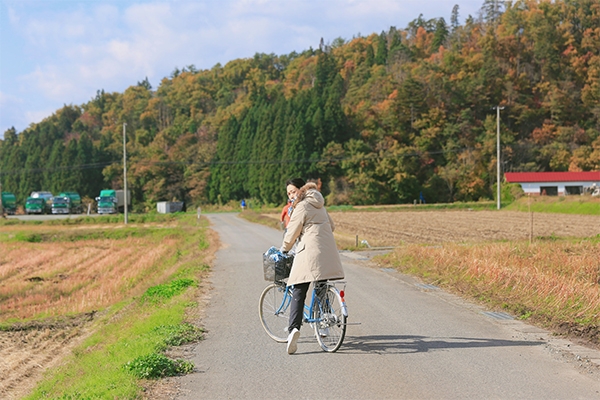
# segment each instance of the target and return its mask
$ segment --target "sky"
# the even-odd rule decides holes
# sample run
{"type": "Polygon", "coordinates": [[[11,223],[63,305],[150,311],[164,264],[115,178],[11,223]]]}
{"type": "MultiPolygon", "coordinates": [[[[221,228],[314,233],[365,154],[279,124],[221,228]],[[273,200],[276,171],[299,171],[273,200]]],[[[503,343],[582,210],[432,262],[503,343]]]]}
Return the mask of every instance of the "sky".
{"type": "Polygon", "coordinates": [[[91,100],[99,90],[121,93],[147,78],[155,89],[164,77],[169,77],[175,69],[193,65],[199,70],[210,69],[218,63],[224,65],[231,60],[251,57],[256,53],[283,55],[318,47],[322,37],[326,44],[340,37],[346,40],[388,30],[392,25],[401,30],[422,14],[424,19],[443,17],[449,23],[453,5],[459,4],[459,23],[463,24],[468,15],[478,16],[483,0],[0,0],[0,140],[6,130],[13,127],[19,132],[51,115],[66,104],[81,105],[91,100]]]}

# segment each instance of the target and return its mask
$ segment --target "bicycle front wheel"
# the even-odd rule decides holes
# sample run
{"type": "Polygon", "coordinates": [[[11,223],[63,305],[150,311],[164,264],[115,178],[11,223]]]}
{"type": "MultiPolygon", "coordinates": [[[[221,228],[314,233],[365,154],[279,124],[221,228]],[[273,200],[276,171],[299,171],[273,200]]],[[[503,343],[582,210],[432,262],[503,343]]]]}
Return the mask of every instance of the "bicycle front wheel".
{"type": "Polygon", "coordinates": [[[274,340],[278,342],[286,342],[288,335],[290,296],[286,294],[287,288],[281,284],[272,283],[264,289],[260,297],[259,304],[259,314],[262,325],[268,335],[274,340]]]}
{"type": "Polygon", "coordinates": [[[344,313],[345,306],[341,297],[338,291],[335,287],[329,286],[324,294],[318,298],[313,311],[314,324],[316,337],[322,349],[327,352],[334,352],[339,349],[345,337],[347,317],[344,313]]]}

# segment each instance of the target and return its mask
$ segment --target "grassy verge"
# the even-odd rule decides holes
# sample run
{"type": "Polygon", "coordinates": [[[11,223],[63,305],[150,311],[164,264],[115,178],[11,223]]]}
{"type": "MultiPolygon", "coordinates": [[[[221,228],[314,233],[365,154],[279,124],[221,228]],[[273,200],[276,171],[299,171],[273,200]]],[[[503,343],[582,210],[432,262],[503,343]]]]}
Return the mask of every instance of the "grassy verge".
{"type": "MultiPolygon", "coordinates": [[[[15,218],[0,218],[0,226],[29,225],[64,226],[95,224],[111,224],[124,223],[124,214],[115,214],[113,215],[92,216],[82,215],[73,215],[69,218],[54,219],[41,221],[42,220],[23,220],[15,218]]],[[[174,221],[181,217],[190,216],[192,214],[178,213],[169,214],[150,213],[146,214],[128,214],[128,223],[161,223],[174,221]]]]}
{"type": "Polygon", "coordinates": [[[360,212],[378,211],[376,212],[385,211],[395,212],[400,211],[411,211],[409,212],[420,211],[449,210],[491,210],[496,209],[496,203],[491,201],[482,201],[478,202],[460,202],[450,203],[428,204],[409,204],[387,205],[358,206],[346,205],[327,206],[328,211],[343,212],[362,211],[360,212]]]}
{"type": "Polygon", "coordinates": [[[543,213],[581,214],[584,215],[600,215],[600,198],[588,196],[539,196],[535,197],[522,197],[509,205],[505,209],[511,211],[515,211],[543,213]]]}
{"type": "Polygon", "coordinates": [[[177,220],[179,235],[170,257],[160,259],[160,265],[153,266],[153,273],[162,276],[159,283],[149,287],[139,296],[125,298],[117,303],[98,311],[98,317],[84,328],[91,332],[86,338],[58,368],[48,371],[43,379],[27,399],[57,398],[64,399],[97,398],[140,398],[145,389],[153,379],[191,372],[194,367],[187,361],[170,357],[170,351],[175,346],[200,340],[202,336],[202,330],[188,322],[189,316],[197,307],[196,301],[204,276],[209,268],[203,261],[208,252],[207,221],[202,220],[201,225],[196,224],[195,217],[179,216],[177,220]]]}
{"type": "Polygon", "coordinates": [[[533,244],[526,242],[507,242],[470,245],[458,244],[445,244],[441,246],[406,245],[381,258],[381,262],[402,272],[421,277],[426,282],[486,304],[490,308],[509,312],[521,319],[527,320],[557,332],[564,333],[584,339],[594,346],[600,346],[600,237],[575,240],[558,239],[539,241],[533,244]]]}
{"type": "Polygon", "coordinates": [[[281,225],[278,218],[272,218],[264,215],[256,211],[252,210],[247,210],[239,214],[240,217],[245,219],[251,222],[257,223],[277,229],[281,229],[281,225]]]}

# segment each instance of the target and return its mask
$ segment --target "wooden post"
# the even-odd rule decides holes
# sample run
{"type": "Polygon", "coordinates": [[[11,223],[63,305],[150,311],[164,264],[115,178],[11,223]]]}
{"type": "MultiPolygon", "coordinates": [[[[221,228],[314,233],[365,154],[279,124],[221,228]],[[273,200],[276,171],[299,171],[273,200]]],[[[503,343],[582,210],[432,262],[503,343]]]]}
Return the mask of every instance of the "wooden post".
{"type": "Polygon", "coordinates": [[[533,214],[531,210],[531,195],[529,192],[528,197],[528,203],[530,218],[530,227],[529,242],[531,245],[533,238],[533,214]]]}

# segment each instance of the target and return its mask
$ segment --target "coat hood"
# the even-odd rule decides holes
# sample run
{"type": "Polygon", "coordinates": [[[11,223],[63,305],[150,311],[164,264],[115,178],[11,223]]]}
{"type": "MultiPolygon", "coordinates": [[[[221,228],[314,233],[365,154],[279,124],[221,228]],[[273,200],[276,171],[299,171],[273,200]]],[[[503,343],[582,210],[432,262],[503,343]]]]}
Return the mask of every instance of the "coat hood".
{"type": "Polygon", "coordinates": [[[324,208],[324,199],[322,195],[318,190],[316,184],[312,182],[309,182],[299,189],[296,198],[296,203],[304,201],[316,208],[324,208]]]}

